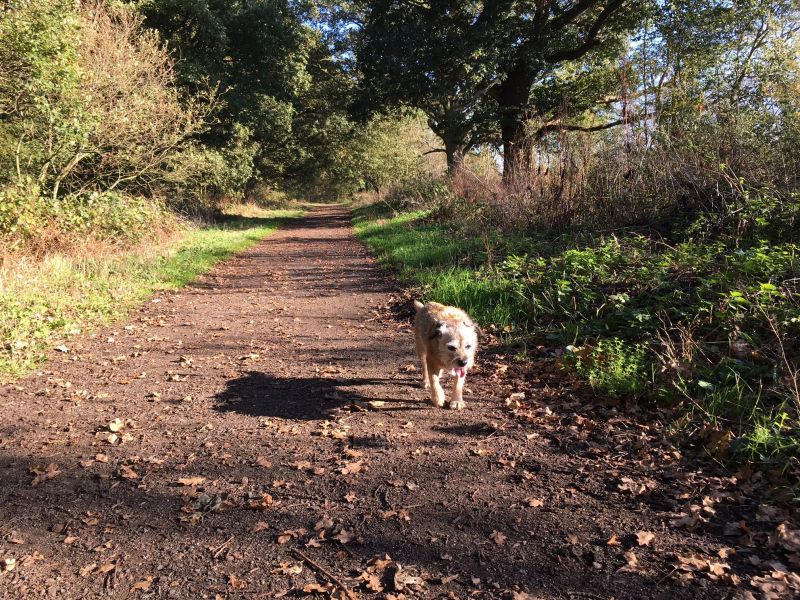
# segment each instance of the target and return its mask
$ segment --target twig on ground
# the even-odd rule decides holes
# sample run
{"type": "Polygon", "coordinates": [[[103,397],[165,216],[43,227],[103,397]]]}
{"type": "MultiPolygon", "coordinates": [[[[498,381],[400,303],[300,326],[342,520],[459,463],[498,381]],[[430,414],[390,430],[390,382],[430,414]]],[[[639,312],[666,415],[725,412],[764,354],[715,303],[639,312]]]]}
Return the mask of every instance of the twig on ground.
{"type": "Polygon", "coordinates": [[[290,551],[294,555],[305,562],[311,567],[325,577],[332,583],[340,588],[349,600],[356,600],[356,597],[344,583],[326,569],[314,561],[308,556],[300,550],[295,548],[290,551]]]}
{"type": "Polygon", "coordinates": [[[213,557],[216,560],[222,552],[233,540],[235,536],[232,536],[212,551],[213,557]]]}

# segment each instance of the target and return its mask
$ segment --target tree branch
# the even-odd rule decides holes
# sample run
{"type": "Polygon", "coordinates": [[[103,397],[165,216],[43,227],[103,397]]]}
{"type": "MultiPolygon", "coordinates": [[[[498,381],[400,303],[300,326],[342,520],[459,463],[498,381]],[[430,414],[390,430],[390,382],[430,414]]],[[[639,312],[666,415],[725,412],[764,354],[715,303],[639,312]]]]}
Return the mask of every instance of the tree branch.
{"type": "Polygon", "coordinates": [[[626,0],[613,0],[604,8],[590,28],[582,44],[574,48],[559,51],[545,57],[546,61],[552,64],[577,59],[583,56],[601,43],[597,38],[598,35],[609,19],[614,13],[622,7],[626,0]]]}
{"type": "Polygon", "coordinates": [[[599,0],[581,0],[561,13],[551,21],[552,29],[560,29],[571,23],[590,8],[597,4],[599,0]]]}
{"type": "Polygon", "coordinates": [[[636,115],[632,117],[622,118],[603,124],[588,126],[558,122],[554,122],[543,125],[535,132],[535,137],[538,141],[547,134],[554,131],[568,131],[595,132],[610,129],[628,122],[637,121],[650,115],[636,115]]]}

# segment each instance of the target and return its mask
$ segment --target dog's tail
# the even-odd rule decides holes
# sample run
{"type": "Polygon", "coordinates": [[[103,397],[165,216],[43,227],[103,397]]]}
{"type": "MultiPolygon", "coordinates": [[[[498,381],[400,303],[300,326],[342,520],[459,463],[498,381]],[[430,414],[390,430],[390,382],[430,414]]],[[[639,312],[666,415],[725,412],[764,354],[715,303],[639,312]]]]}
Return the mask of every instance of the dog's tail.
{"type": "Polygon", "coordinates": [[[415,301],[413,302],[415,310],[418,312],[424,308],[424,304],[417,300],[413,300],[415,301]]]}

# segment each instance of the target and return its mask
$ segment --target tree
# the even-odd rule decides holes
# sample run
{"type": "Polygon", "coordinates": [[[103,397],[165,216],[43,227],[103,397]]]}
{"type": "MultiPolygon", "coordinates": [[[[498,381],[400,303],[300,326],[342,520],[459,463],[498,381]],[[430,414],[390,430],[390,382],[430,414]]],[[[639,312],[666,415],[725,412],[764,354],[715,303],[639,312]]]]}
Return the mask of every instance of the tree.
{"type": "MultiPolygon", "coordinates": [[[[642,18],[640,3],[635,0],[490,0],[474,1],[452,0],[383,0],[362,6],[356,49],[365,82],[364,89],[373,101],[393,105],[406,103],[427,113],[432,128],[442,139],[451,165],[477,144],[501,142],[507,175],[529,163],[527,123],[534,117],[546,114],[563,103],[564,94],[576,89],[575,82],[587,73],[586,64],[599,65],[621,50],[628,31],[642,18]],[[561,80],[569,64],[581,64],[583,69],[573,69],[572,87],[561,80]]],[[[582,97],[571,97],[578,112],[607,95],[608,85],[581,86],[582,97]]],[[[594,77],[596,84],[609,79],[594,77]]]]}
{"type": "MultiPolygon", "coordinates": [[[[508,49],[507,58],[502,64],[502,78],[492,92],[499,114],[504,161],[504,173],[508,176],[530,164],[529,136],[526,126],[531,118],[542,115],[553,109],[554,100],[559,100],[558,95],[534,93],[538,89],[544,91],[555,86],[548,85],[566,65],[588,62],[596,66],[604,59],[612,57],[621,51],[627,34],[643,16],[641,3],[631,0],[575,0],[566,2],[557,0],[540,0],[513,4],[505,14],[507,22],[504,47],[508,49]]],[[[608,91],[604,86],[597,86],[587,92],[575,108],[583,111],[594,101],[603,99],[608,91]]]]}
{"type": "Polygon", "coordinates": [[[485,142],[496,127],[486,94],[498,81],[498,50],[492,47],[494,38],[488,29],[489,21],[481,18],[481,3],[435,0],[428,2],[417,2],[413,0],[381,0],[362,4],[357,19],[363,23],[354,37],[357,61],[363,80],[360,108],[369,114],[409,106],[423,111],[432,130],[442,140],[449,170],[453,172],[460,166],[465,155],[479,144],[485,142]]]}
{"type": "Polygon", "coordinates": [[[218,89],[222,100],[214,125],[200,140],[220,150],[240,139],[244,130],[256,143],[254,161],[260,177],[274,179],[281,177],[298,155],[293,128],[299,98],[307,91],[312,82],[307,69],[310,54],[318,42],[315,32],[303,23],[291,3],[285,0],[147,0],[141,7],[149,26],[159,31],[178,60],[176,65],[184,89],[189,93],[212,89],[218,89]]]}

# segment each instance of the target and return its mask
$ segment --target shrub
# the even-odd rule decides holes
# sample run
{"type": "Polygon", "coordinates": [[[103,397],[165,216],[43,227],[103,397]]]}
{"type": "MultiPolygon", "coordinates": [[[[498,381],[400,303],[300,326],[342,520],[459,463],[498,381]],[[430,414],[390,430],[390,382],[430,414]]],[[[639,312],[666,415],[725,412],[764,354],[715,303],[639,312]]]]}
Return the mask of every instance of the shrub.
{"type": "Polygon", "coordinates": [[[575,350],[575,367],[578,373],[584,377],[598,394],[608,395],[613,398],[640,398],[646,393],[652,374],[646,355],[645,346],[631,344],[615,337],[600,340],[593,346],[575,350]]]}

